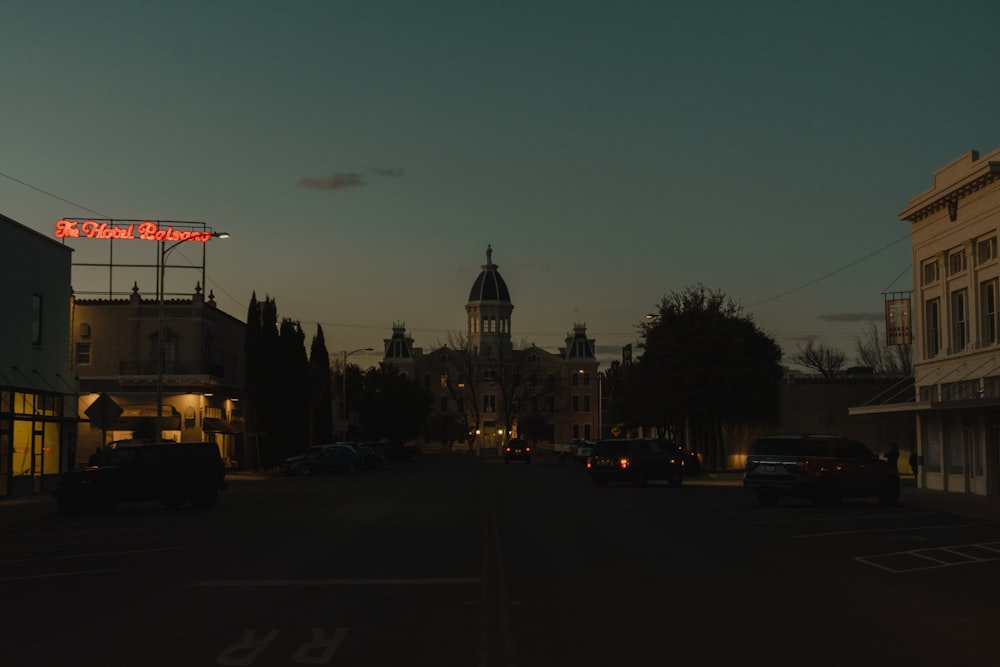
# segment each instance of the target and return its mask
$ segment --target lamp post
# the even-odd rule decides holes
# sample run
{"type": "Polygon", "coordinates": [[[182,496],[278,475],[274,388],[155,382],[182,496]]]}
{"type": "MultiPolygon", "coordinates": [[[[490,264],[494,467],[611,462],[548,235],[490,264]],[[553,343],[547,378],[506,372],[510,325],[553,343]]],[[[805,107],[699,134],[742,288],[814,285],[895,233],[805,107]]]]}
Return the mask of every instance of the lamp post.
{"type": "Polygon", "coordinates": [[[343,354],[342,385],[343,421],[344,419],[343,439],[346,440],[349,430],[349,420],[347,410],[347,381],[346,377],[347,371],[347,358],[355,354],[362,352],[371,352],[374,348],[360,348],[349,352],[345,350],[343,354]]]}
{"type": "MultiPolygon", "coordinates": [[[[156,397],[155,438],[159,441],[162,437],[163,386],[164,382],[163,353],[164,349],[163,345],[164,303],[165,298],[164,291],[165,266],[167,255],[183,243],[191,241],[191,239],[185,239],[166,245],[165,241],[159,241],[157,268],[158,272],[157,290],[158,312],[156,361],[157,373],[156,397]]],[[[212,232],[211,237],[223,239],[230,237],[227,232],[212,232]]]]}

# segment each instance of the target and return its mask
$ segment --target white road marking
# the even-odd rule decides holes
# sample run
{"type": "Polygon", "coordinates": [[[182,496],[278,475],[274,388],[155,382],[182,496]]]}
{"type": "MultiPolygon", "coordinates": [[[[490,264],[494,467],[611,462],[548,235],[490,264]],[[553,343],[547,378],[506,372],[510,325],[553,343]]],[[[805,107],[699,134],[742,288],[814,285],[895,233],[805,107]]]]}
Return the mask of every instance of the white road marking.
{"type": "Polygon", "coordinates": [[[0,578],[0,582],[10,582],[32,580],[59,577],[98,574],[116,572],[119,570],[115,569],[99,569],[97,570],[74,571],[66,572],[41,574],[24,576],[18,577],[0,578]]]}
{"type": "Polygon", "coordinates": [[[402,586],[425,585],[473,585],[480,584],[482,580],[479,576],[466,578],[372,578],[350,579],[280,579],[258,580],[222,580],[189,582],[187,585],[191,587],[227,587],[231,588],[248,587],[327,587],[350,586],[376,586],[395,585],[402,586]]]}

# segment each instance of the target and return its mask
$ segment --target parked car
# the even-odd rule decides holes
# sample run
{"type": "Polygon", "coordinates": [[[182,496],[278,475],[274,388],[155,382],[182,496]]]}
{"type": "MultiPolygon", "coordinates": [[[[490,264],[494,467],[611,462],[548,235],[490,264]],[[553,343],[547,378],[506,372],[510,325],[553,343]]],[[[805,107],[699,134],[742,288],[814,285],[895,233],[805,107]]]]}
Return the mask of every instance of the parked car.
{"type": "Polygon", "coordinates": [[[560,461],[564,460],[568,458],[574,457],[579,441],[574,441],[571,443],[553,443],[553,453],[557,455],[560,461]]]}
{"type": "Polygon", "coordinates": [[[684,477],[684,456],[672,446],[666,447],[659,440],[645,439],[614,439],[600,441],[595,444],[587,464],[587,469],[595,483],[601,487],[613,481],[629,482],[635,486],[643,486],[650,480],[666,480],[670,486],[682,485],[684,477]]]}
{"type": "Polygon", "coordinates": [[[411,462],[422,455],[422,449],[416,445],[408,445],[401,441],[379,441],[362,443],[382,453],[382,454],[388,462],[411,462]]]}
{"type": "Polygon", "coordinates": [[[343,471],[341,472],[355,473],[362,465],[362,458],[360,454],[352,445],[344,443],[320,445],[310,447],[304,455],[297,456],[286,459],[283,466],[283,473],[287,475],[300,475],[304,476],[343,471]]]}
{"type": "Polygon", "coordinates": [[[364,443],[361,443],[353,445],[360,455],[360,467],[369,470],[378,469],[388,464],[388,459],[382,452],[374,447],[364,443]]]}
{"type": "Polygon", "coordinates": [[[577,441],[576,447],[574,451],[574,459],[579,462],[583,463],[587,463],[592,453],[594,447],[596,443],[593,441],[577,441]]]}
{"type": "Polygon", "coordinates": [[[531,462],[531,448],[527,441],[517,438],[509,440],[504,450],[504,463],[506,464],[511,461],[520,460],[530,464],[531,462]]]}
{"type": "Polygon", "coordinates": [[[777,434],[759,437],[753,444],[747,456],[743,481],[744,487],[755,492],[760,503],[764,505],[774,505],[783,495],[807,498],[819,503],[835,503],[846,497],[876,497],[881,504],[897,504],[900,491],[899,475],[895,465],[881,459],[870,449],[860,442],[840,436],[804,434],[777,434]]]}
{"type": "Polygon", "coordinates": [[[182,443],[170,442],[124,442],[115,443],[94,456],[86,468],[67,472],[62,475],[52,493],[62,513],[69,514],[85,511],[97,513],[110,511],[119,503],[141,501],[161,501],[167,508],[179,508],[189,501],[195,508],[208,509],[215,506],[219,491],[227,487],[225,466],[215,442],[182,443]]]}

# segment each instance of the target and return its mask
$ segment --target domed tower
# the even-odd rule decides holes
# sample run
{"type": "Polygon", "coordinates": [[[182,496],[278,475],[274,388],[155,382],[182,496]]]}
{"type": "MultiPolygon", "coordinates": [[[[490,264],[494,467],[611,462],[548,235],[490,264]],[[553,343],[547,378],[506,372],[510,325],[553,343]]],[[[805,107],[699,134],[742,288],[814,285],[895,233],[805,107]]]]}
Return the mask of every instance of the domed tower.
{"type": "Polygon", "coordinates": [[[513,309],[507,285],[497,270],[498,266],[492,263],[492,249],[489,245],[486,251],[486,264],[482,265],[482,271],[474,282],[466,308],[468,319],[468,339],[471,350],[480,353],[489,353],[492,349],[508,356],[512,349],[511,336],[511,313],[513,309]]]}

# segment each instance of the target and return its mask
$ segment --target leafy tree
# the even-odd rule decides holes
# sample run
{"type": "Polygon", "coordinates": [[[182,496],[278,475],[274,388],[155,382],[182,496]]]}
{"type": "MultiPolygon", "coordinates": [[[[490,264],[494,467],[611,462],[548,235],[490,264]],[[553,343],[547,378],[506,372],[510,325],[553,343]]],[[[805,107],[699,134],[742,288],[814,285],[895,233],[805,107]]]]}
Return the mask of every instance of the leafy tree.
{"type": "Polygon", "coordinates": [[[832,379],[842,374],[843,368],[846,358],[845,352],[824,344],[816,344],[813,340],[809,340],[804,349],[800,346],[797,353],[791,356],[792,361],[820,373],[825,378],[832,379]]]}
{"type": "Polygon", "coordinates": [[[777,386],[781,376],[781,350],[775,341],[760,331],[740,306],[722,293],[698,284],[680,292],[674,292],[662,298],[656,315],[640,326],[642,356],[639,360],[635,380],[639,394],[633,393],[645,422],[653,425],[664,434],[674,432],[687,433],[687,446],[702,454],[707,468],[725,467],[723,425],[763,422],[773,418],[777,407],[777,386]]]}
{"type": "Polygon", "coordinates": [[[411,440],[422,432],[430,414],[432,398],[429,392],[399,372],[396,366],[390,364],[382,367],[374,367],[363,373],[358,406],[359,417],[366,436],[372,440],[386,439],[411,440]]]}

